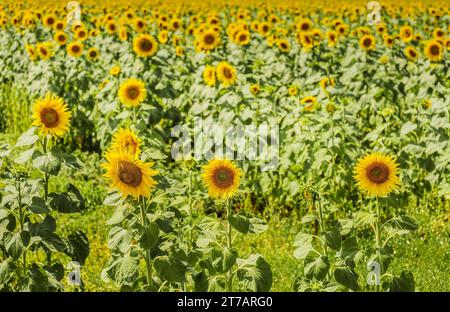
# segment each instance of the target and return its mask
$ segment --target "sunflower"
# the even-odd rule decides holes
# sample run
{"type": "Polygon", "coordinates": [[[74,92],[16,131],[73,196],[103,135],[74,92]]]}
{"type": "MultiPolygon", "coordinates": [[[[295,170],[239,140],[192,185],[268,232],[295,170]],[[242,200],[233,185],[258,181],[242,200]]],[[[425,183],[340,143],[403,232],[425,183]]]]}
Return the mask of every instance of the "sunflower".
{"type": "Polygon", "coordinates": [[[137,158],[138,158],[141,152],[140,145],[141,145],[141,141],[138,137],[133,131],[128,128],[120,128],[113,136],[111,146],[111,150],[113,151],[127,153],[137,158]]]}
{"type": "Polygon", "coordinates": [[[133,39],[133,49],[136,54],[141,57],[147,57],[151,56],[155,54],[158,48],[158,44],[156,40],[150,35],[146,34],[141,34],[139,35],[133,39]]]}
{"type": "Polygon", "coordinates": [[[108,34],[114,34],[117,30],[117,26],[114,20],[110,20],[106,23],[105,28],[108,34]]]}
{"type": "Polygon", "coordinates": [[[332,31],[326,31],[326,35],[328,42],[328,46],[331,47],[335,46],[338,40],[338,33],[335,31],[330,30],[332,31]]]}
{"type": "Polygon", "coordinates": [[[424,47],[424,53],[429,60],[433,62],[438,62],[442,60],[443,58],[444,50],[442,45],[436,40],[429,40],[424,47]]]}
{"type": "Polygon", "coordinates": [[[305,105],[304,108],[304,110],[308,112],[312,112],[317,106],[317,98],[314,96],[307,96],[301,100],[301,104],[305,105]]]}
{"type": "Polygon", "coordinates": [[[87,55],[90,61],[96,61],[99,57],[99,51],[96,47],[92,47],[88,50],[87,55]]]}
{"type": "Polygon", "coordinates": [[[236,69],[227,62],[223,61],[217,65],[216,71],[218,80],[221,81],[222,85],[225,86],[229,86],[235,83],[236,81],[236,69]]]}
{"type": "Polygon", "coordinates": [[[394,44],[394,38],[391,36],[388,35],[384,36],[384,43],[388,48],[392,48],[394,44]]]}
{"type": "Polygon", "coordinates": [[[38,58],[38,55],[36,50],[32,45],[26,44],[25,46],[25,50],[26,50],[31,60],[34,61],[38,58]]]}
{"type": "Polygon", "coordinates": [[[370,195],[375,196],[385,196],[397,188],[399,184],[398,171],[398,166],[393,158],[389,155],[378,153],[372,153],[367,155],[366,155],[360,159],[354,169],[354,177],[357,182],[359,188],[370,195]]]}
{"type": "Polygon", "coordinates": [[[40,59],[44,60],[48,60],[52,57],[54,53],[52,44],[48,42],[41,42],[36,45],[36,49],[40,59]]]}
{"type": "Polygon", "coordinates": [[[303,32],[307,32],[311,30],[313,24],[312,24],[311,20],[307,19],[301,19],[297,26],[298,31],[303,32]]]}
{"type": "Polygon", "coordinates": [[[110,70],[110,75],[114,76],[118,76],[119,75],[121,71],[121,67],[117,65],[113,66],[110,70]]]}
{"type": "Polygon", "coordinates": [[[68,38],[67,33],[66,35],[63,31],[59,31],[55,33],[54,37],[54,41],[57,42],[58,45],[62,45],[61,46],[66,44],[68,38]]]}
{"type": "Polygon", "coordinates": [[[250,86],[250,91],[253,95],[257,95],[258,94],[260,90],[260,86],[258,84],[254,84],[250,86]]]}
{"type": "Polygon", "coordinates": [[[68,131],[70,122],[71,114],[67,106],[61,98],[51,93],[47,93],[44,98],[40,98],[34,103],[33,112],[33,118],[34,120],[32,125],[40,128],[40,132],[44,135],[49,135],[61,137],[68,131]]]}
{"type": "Polygon", "coordinates": [[[441,39],[443,38],[445,34],[443,30],[444,29],[437,27],[439,28],[434,29],[433,33],[433,37],[435,37],[437,39],[441,39]]]}
{"type": "Polygon", "coordinates": [[[416,50],[413,46],[407,46],[406,48],[405,46],[404,52],[405,56],[411,61],[416,61],[418,58],[418,54],[416,50]]]}
{"type": "Polygon", "coordinates": [[[288,91],[289,95],[294,96],[296,96],[298,93],[298,88],[295,86],[290,86],[288,89],[288,91]]]}
{"type": "Polygon", "coordinates": [[[326,91],[327,87],[333,87],[335,84],[334,78],[330,77],[325,77],[321,79],[320,84],[321,88],[325,91],[326,91]]]}
{"type": "Polygon", "coordinates": [[[411,27],[407,25],[400,27],[400,37],[404,42],[408,42],[412,40],[413,38],[413,32],[411,27]]]}
{"type": "Polygon", "coordinates": [[[218,199],[229,199],[237,192],[242,174],[241,170],[235,166],[235,164],[228,160],[216,159],[212,159],[208,163],[202,167],[203,171],[202,176],[203,181],[207,186],[209,195],[213,198],[218,199]]]}
{"type": "Polygon", "coordinates": [[[134,30],[139,33],[144,31],[146,26],[145,21],[142,19],[138,17],[134,20],[133,24],[134,30]]]}
{"type": "Polygon", "coordinates": [[[44,16],[43,20],[43,24],[45,27],[52,28],[56,21],[57,20],[55,15],[53,14],[49,14],[45,16],[44,16]]]}
{"type": "Polygon", "coordinates": [[[216,78],[216,70],[213,66],[207,65],[206,66],[202,75],[205,83],[210,86],[215,86],[216,78]]]}
{"type": "Polygon", "coordinates": [[[70,43],[67,47],[67,52],[70,56],[75,57],[80,57],[83,53],[84,45],[80,42],[75,41],[75,42],[70,43]]]}
{"type": "Polygon", "coordinates": [[[269,32],[271,28],[269,23],[265,22],[264,22],[260,24],[259,23],[258,29],[261,35],[266,36],[269,32]]]}
{"type": "Polygon", "coordinates": [[[374,36],[370,35],[365,35],[360,38],[359,43],[360,47],[365,50],[368,51],[375,49],[376,45],[376,40],[374,36]]]}
{"type": "Polygon", "coordinates": [[[61,20],[58,21],[57,20],[53,26],[53,29],[56,31],[63,31],[66,26],[66,25],[65,21],[61,20]]]}
{"type": "Polygon", "coordinates": [[[153,188],[154,188],[157,183],[152,177],[158,174],[158,171],[152,169],[153,163],[145,163],[136,158],[132,155],[127,153],[113,151],[109,151],[105,155],[107,162],[101,165],[101,166],[108,171],[103,176],[111,181],[111,187],[118,190],[124,198],[131,196],[135,198],[141,197],[149,197],[153,188]]]}
{"type": "Polygon", "coordinates": [[[247,30],[241,30],[237,32],[234,37],[235,38],[234,40],[237,44],[242,45],[247,45],[250,41],[250,32],[247,30]]]}
{"type": "Polygon", "coordinates": [[[204,51],[208,51],[212,50],[217,47],[220,41],[218,35],[215,31],[211,30],[207,30],[202,33],[199,34],[197,39],[199,43],[199,47],[204,51]]]}
{"type": "Polygon", "coordinates": [[[118,92],[121,103],[128,107],[137,107],[141,102],[145,100],[146,96],[146,92],[145,85],[142,81],[137,79],[131,78],[123,82],[120,87],[118,92]]]}
{"type": "Polygon", "coordinates": [[[277,40],[277,45],[279,49],[283,52],[289,52],[290,48],[290,46],[289,42],[285,39],[281,39],[277,40]]]}
{"type": "Polygon", "coordinates": [[[82,41],[86,40],[88,37],[88,31],[83,27],[81,28],[79,28],[75,33],[75,39],[82,41]]]}

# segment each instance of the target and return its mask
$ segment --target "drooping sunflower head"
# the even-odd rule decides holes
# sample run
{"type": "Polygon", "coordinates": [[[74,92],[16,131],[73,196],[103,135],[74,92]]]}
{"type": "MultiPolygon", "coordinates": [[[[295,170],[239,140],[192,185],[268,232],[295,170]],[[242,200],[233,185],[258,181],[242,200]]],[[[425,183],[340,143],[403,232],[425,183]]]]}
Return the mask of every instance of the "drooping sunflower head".
{"type": "Polygon", "coordinates": [[[132,78],[124,81],[121,85],[119,89],[119,98],[122,104],[128,107],[137,107],[141,102],[145,100],[146,96],[146,92],[145,85],[143,81],[136,79],[132,78]]]}
{"type": "Polygon", "coordinates": [[[202,178],[208,189],[208,192],[211,197],[217,199],[229,199],[237,192],[242,174],[241,170],[233,163],[230,160],[214,159],[208,162],[208,164],[204,165],[202,169],[203,169],[202,178]]]}
{"type": "Polygon", "coordinates": [[[355,166],[354,171],[354,177],[360,190],[370,195],[382,197],[386,196],[398,187],[400,183],[398,176],[398,166],[392,156],[380,153],[372,153],[362,157],[355,166]]]}
{"type": "Polygon", "coordinates": [[[443,58],[444,50],[442,45],[436,40],[431,40],[426,43],[426,44],[424,48],[424,53],[429,60],[433,62],[438,62],[442,60],[443,58]]]}
{"type": "Polygon", "coordinates": [[[360,38],[359,43],[360,47],[365,50],[368,51],[375,49],[376,45],[376,40],[374,36],[372,35],[365,35],[360,38]]]}
{"type": "Polygon", "coordinates": [[[414,47],[412,46],[408,46],[404,49],[404,53],[408,60],[412,61],[416,61],[418,58],[418,53],[414,47]]]}
{"type": "Polygon", "coordinates": [[[210,86],[215,86],[216,78],[216,70],[213,66],[207,65],[206,66],[203,72],[203,79],[206,84],[210,86]]]}
{"type": "Polygon", "coordinates": [[[141,142],[140,138],[129,128],[120,128],[113,136],[111,146],[111,150],[127,153],[137,158],[141,152],[141,147],[140,149],[141,142]]]}
{"type": "Polygon", "coordinates": [[[222,61],[217,66],[216,71],[218,80],[221,81],[222,85],[225,86],[229,86],[235,83],[237,78],[235,68],[230,64],[228,62],[222,61]]]}
{"type": "Polygon", "coordinates": [[[33,111],[33,126],[39,127],[40,131],[43,135],[49,135],[60,137],[64,135],[68,131],[70,124],[71,112],[69,111],[67,106],[61,98],[48,92],[43,98],[39,98],[34,104],[33,111]]]}
{"type": "Polygon", "coordinates": [[[148,57],[154,55],[157,51],[158,47],[158,43],[157,42],[151,35],[145,34],[141,34],[139,35],[133,39],[133,49],[136,54],[140,57],[148,57]]]}
{"type": "Polygon", "coordinates": [[[84,47],[82,43],[77,41],[70,43],[67,47],[67,52],[70,56],[75,57],[80,57],[83,53],[84,47]]]}
{"type": "Polygon", "coordinates": [[[114,151],[110,151],[105,154],[106,162],[101,166],[108,171],[104,175],[111,183],[111,187],[119,191],[124,198],[131,196],[134,198],[143,197],[149,197],[153,189],[157,183],[152,177],[158,174],[158,171],[152,169],[153,163],[145,163],[131,155],[127,153],[114,151]]]}

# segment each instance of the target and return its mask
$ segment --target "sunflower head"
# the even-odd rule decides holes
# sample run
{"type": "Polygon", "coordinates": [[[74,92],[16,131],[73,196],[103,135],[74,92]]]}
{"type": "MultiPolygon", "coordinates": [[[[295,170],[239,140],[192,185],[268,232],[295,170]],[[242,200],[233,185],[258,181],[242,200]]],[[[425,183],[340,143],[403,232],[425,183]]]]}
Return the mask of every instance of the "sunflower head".
{"type": "Polygon", "coordinates": [[[110,70],[110,75],[114,76],[118,76],[119,75],[121,71],[121,67],[117,65],[113,66],[110,70]]]}
{"type": "Polygon", "coordinates": [[[301,101],[301,105],[302,103],[304,106],[304,110],[307,112],[311,112],[316,108],[318,104],[317,99],[315,96],[306,96],[308,97],[304,97],[301,101]]]}
{"type": "Polygon", "coordinates": [[[145,34],[141,34],[139,35],[133,39],[133,49],[136,54],[140,57],[149,57],[153,55],[157,52],[158,47],[158,43],[157,42],[151,35],[145,34]]]}
{"type": "Polygon", "coordinates": [[[54,41],[59,45],[65,45],[67,41],[68,37],[67,34],[62,31],[59,31],[55,33],[54,37],[54,41]]]}
{"type": "Polygon", "coordinates": [[[366,155],[360,159],[354,169],[354,177],[360,190],[369,194],[369,195],[381,197],[386,196],[398,187],[400,183],[397,175],[398,173],[398,166],[395,161],[394,158],[389,155],[378,153],[372,153],[367,155],[366,155]]]}
{"type": "Polygon", "coordinates": [[[96,47],[92,47],[88,50],[87,55],[90,61],[96,61],[99,57],[99,51],[96,47]]]}
{"type": "Polygon", "coordinates": [[[216,71],[218,80],[221,81],[222,85],[226,87],[231,85],[235,83],[237,78],[236,75],[236,71],[234,67],[230,64],[228,62],[222,61],[217,66],[216,71]]]}
{"type": "Polygon", "coordinates": [[[203,79],[206,84],[213,87],[214,85],[215,87],[216,79],[216,70],[213,66],[207,65],[204,70],[202,76],[203,74],[203,79]]]}
{"type": "Polygon", "coordinates": [[[40,131],[43,135],[50,135],[60,137],[64,135],[68,131],[70,123],[71,114],[67,106],[61,98],[48,92],[43,98],[39,98],[34,104],[33,111],[33,126],[39,127],[40,131]]]}
{"type": "Polygon", "coordinates": [[[141,152],[140,145],[141,147],[141,140],[131,129],[127,128],[120,128],[113,136],[111,147],[111,151],[112,150],[120,152],[127,153],[137,158],[141,152]]]}
{"type": "Polygon", "coordinates": [[[289,52],[290,48],[290,46],[289,41],[288,41],[285,39],[280,39],[278,40],[277,41],[277,45],[279,49],[283,52],[289,52]]]}
{"type": "Polygon", "coordinates": [[[416,50],[413,46],[408,46],[404,49],[404,53],[408,60],[412,61],[416,61],[418,58],[418,54],[416,50]]]}
{"type": "Polygon", "coordinates": [[[291,86],[288,88],[288,92],[290,96],[296,96],[298,93],[298,88],[295,86],[291,86]]]}
{"type": "Polygon", "coordinates": [[[71,43],[67,46],[67,52],[70,56],[75,57],[80,57],[83,53],[84,46],[83,45],[81,42],[76,41],[71,43]]]}
{"type": "Polygon", "coordinates": [[[204,51],[209,51],[214,49],[219,45],[220,41],[220,39],[218,35],[214,30],[210,29],[200,33],[199,32],[197,40],[199,43],[199,48],[204,51]]]}
{"type": "Polygon", "coordinates": [[[136,79],[132,78],[124,81],[121,85],[118,92],[121,103],[128,107],[137,107],[140,103],[144,101],[146,97],[146,92],[145,85],[143,81],[136,79]]]}
{"type": "Polygon", "coordinates": [[[442,45],[435,39],[436,40],[431,40],[427,42],[424,48],[424,53],[429,60],[433,62],[438,62],[442,60],[443,59],[444,49],[442,45]]]}
{"type": "Polygon", "coordinates": [[[258,94],[260,90],[260,86],[258,84],[254,84],[250,86],[250,91],[253,95],[257,95],[258,94]]]}
{"type": "Polygon", "coordinates": [[[376,40],[374,36],[370,35],[364,35],[360,38],[359,43],[360,47],[364,50],[366,51],[370,51],[376,48],[376,40]]]}
{"type": "Polygon", "coordinates": [[[105,156],[107,162],[101,165],[107,171],[104,176],[111,182],[111,187],[119,191],[124,198],[131,196],[134,198],[145,197],[149,197],[153,188],[155,187],[156,182],[152,177],[158,174],[158,171],[152,169],[153,163],[145,163],[134,157],[134,156],[127,153],[114,151],[108,151],[105,156]]]}
{"type": "Polygon", "coordinates": [[[49,42],[41,42],[36,45],[36,49],[37,53],[42,60],[48,60],[54,55],[53,44],[52,44],[49,42]]]}
{"type": "Polygon", "coordinates": [[[211,197],[217,199],[229,199],[237,192],[242,174],[241,170],[234,165],[231,161],[219,159],[213,159],[208,162],[208,164],[204,165],[202,169],[203,169],[202,178],[208,189],[208,192],[211,197]]]}

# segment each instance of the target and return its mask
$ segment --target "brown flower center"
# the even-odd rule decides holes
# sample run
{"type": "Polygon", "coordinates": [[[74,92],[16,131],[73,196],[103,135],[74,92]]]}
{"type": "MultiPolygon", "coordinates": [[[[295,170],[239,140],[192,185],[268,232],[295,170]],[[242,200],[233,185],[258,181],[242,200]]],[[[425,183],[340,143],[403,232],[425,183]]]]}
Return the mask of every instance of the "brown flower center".
{"type": "Polygon", "coordinates": [[[72,52],[77,53],[81,52],[80,51],[80,47],[78,45],[74,45],[73,47],[72,45],[72,52]]]}
{"type": "Polygon", "coordinates": [[[436,56],[440,54],[440,50],[438,46],[436,45],[431,45],[430,49],[430,53],[434,56],[436,56]]]}
{"type": "Polygon", "coordinates": [[[372,40],[368,38],[366,38],[367,39],[364,39],[363,44],[364,48],[365,46],[366,48],[371,46],[372,40]]]}
{"type": "Polygon", "coordinates": [[[309,28],[309,24],[305,23],[304,22],[301,26],[301,28],[303,31],[307,31],[309,28]]]}
{"type": "Polygon", "coordinates": [[[130,162],[126,161],[120,161],[118,165],[118,171],[119,179],[124,183],[131,186],[136,187],[140,185],[142,181],[142,173],[140,168],[134,164],[130,162]]]}
{"type": "Polygon", "coordinates": [[[416,54],[414,50],[410,50],[409,52],[410,56],[414,58],[415,56],[416,58],[416,54]]]}
{"type": "Polygon", "coordinates": [[[224,76],[228,79],[231,79],[232,77],[232,73],[230,69],[225,67],[223,70],[223,72],[224,76]]]}
{"type": "Polygon", "coordinates": [[[127,97],[133,100],[137,98],[140,94],[140,89],[139,91],[138,87],[132,86],[130,87],[128,87],[126,91],[127,97]]]}
{"type": "Polygon", "coordinates": [[[247,37],[245,34],[242,34],[241,36],[240,34],[239,41],[242,42],[246,41],[247,37]]]}
{"type": "Polygon", "coordinates": [[[385,164],[381,163],[372,163],[366,170],[367,178],[372,182],[377,184],[381,184],[385,182],[389,179],[389,169],[385,164]]]}
{"type": "Polygon", "coordinates": [[[211,34],[207,34],[204,38],[204,42],[207,44],[213,44],[215,40],[215,37],[211,34]]]}
{"type": "Polygon", "coordinates": [[[233,183],[235,177],[233,171],[226,167],[221,167],[223,168],[218,168],[214,173],[213,177],[215,185],[220,188],[225,189],[231,186],[233,183]]]}
{"type": "Polygon", "coordinates": [[[140,50],[144,51],[145,52],[149,52],[151,51],[153,46],[151,41],[145,38],[144,38],[139,41],[139,46],[140,50]]]}
{"type": "Polygon", "coordinates": [[[48,128],[52,128],[58,125],[59,118],[58,114],[54,109],[50,108],[44,108],[40,113],[40,118],[42,123],[48,128]]]}
{"type": "Polygon", "coordinates": [[[54,19],[50,17],[50,18],[47,19],[48,26],[49,25],[50,25],[54,24],[55,20],[54,19]]]}

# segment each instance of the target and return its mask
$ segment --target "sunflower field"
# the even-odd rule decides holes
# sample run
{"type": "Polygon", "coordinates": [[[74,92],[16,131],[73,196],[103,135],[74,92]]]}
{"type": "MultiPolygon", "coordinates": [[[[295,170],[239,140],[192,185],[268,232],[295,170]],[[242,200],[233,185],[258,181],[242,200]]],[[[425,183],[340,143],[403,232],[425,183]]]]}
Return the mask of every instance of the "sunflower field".
{"type": "Polygon", "coordinates": [[[278,0],[163,0],[106,1],[0,0],[0,290],[8,292],[47,291],[257,292],[280,291],[361,292],[450,291],[450,9],[448,1],[278,0]],[[225,153],[215,143],[225,141],[220,126],[236,137],[225,153]],[[265,142],[260,136],[261,124],[272,129],[265,142]],[[198,122],[209,127],[197,131],[198,122]],[[189,151],[179,156],[174,150],[189,151]]]}

